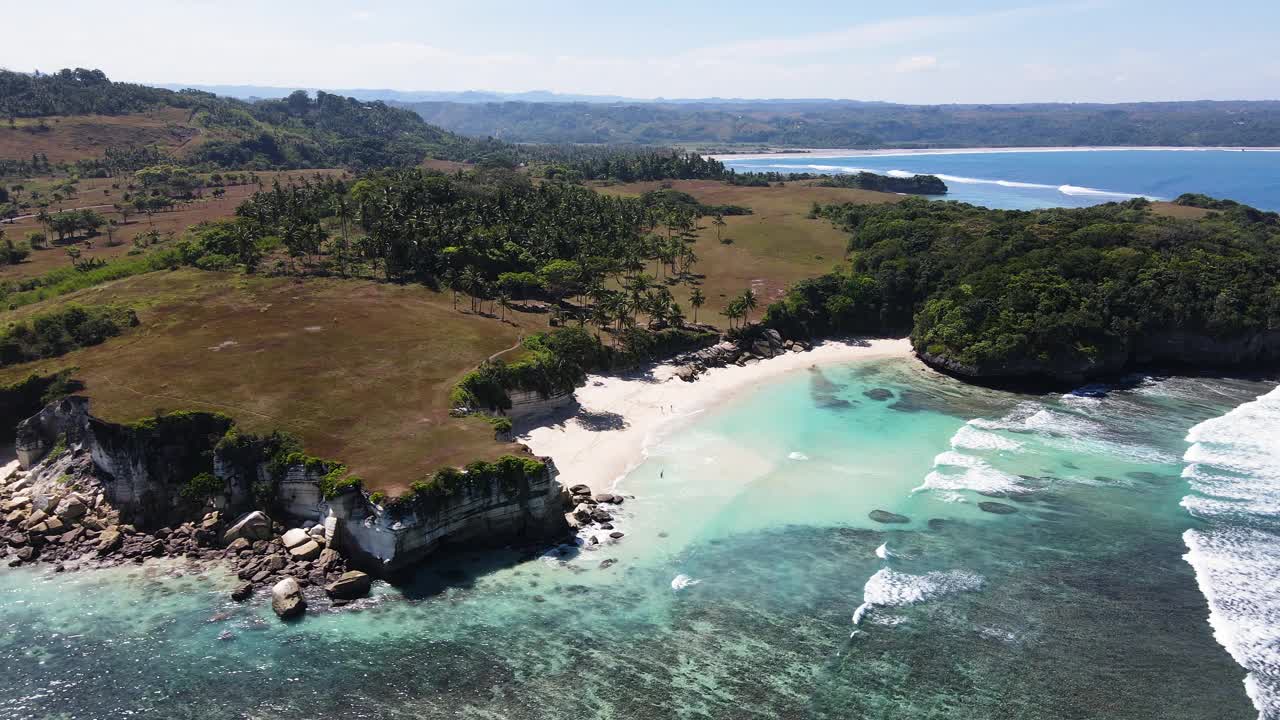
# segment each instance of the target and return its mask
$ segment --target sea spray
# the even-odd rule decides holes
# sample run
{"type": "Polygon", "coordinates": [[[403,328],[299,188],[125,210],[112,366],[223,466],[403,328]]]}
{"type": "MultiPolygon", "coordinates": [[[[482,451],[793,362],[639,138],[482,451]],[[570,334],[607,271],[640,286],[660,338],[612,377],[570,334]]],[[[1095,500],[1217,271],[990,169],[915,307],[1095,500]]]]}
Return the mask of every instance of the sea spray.
{"type": "Polygon", "coordinates": [[[1280,388],[1192,428],[1185,439],[1191,444],[1183,457],[1188,464],[1182,473],[1193,491],[1181,502],[1193,515],[1209,522],[1207,528],[1187,530],[1183,537],[1189,551],[1183,557],[1195,570],[1197,582],[1208,603],[1214,637],[1248,673],[1244,685],[1262,720],[1280,717],[1280,388]]]}

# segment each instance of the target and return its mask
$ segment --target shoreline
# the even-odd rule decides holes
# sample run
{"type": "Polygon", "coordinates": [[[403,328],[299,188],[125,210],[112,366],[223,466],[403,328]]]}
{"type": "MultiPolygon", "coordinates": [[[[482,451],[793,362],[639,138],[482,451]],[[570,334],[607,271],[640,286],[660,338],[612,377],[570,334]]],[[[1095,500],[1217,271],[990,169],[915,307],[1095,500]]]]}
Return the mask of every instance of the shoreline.
{"type": "Polygon", "coordinates": [[[932,155],[1022,153],[1091,152],[1150,151],[1207,152],[1215,151],[1226,152],[1280,152],[1280,147],[1233,146],[1229,147],[1206,146],[1032,146],[1028,147],[935,148],[892,148],[870,149],[810,148],[791,149],[770,153],[719,153],[705,154],[704,157],[720,161],[733,160],[754,160],[775,158],[790,159],[799,158],[882,157],[932,155]]]}
{"type": "Polygon", "coordinates": [[[676,378],[677,365],[661,364],[642,374],[623,376],[591,375],[576,392],[578,405],[571,416],[560,418],[532,418],[529,425],[518,432],[516,440],[525,444],[535,455],[553,458],[562,486],[588,485],[594,493],[611,492],[619,481],[645,460],[645,450],[656,432],[668,430],[736,397],[738,393],[767,380],[819,365],[894,357],[911,357],[909,338],[822,342],[809,351],[784,354],[747,365],[710,368],[691,383],[676,378]]]}

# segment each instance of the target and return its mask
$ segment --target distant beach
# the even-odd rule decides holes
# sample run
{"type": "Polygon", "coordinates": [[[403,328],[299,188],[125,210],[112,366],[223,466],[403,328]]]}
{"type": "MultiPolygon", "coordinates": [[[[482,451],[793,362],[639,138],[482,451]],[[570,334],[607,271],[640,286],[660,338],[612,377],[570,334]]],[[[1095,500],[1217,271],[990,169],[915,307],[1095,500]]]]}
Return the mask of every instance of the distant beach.
{"type": "Polygon", "coordinates": [[[1216,147],[1194,146],[1096,146],[1066,147],[1055,146],[1051,147],[997,147],[917,149],[907,148],[855,149],[822,148],[782,150],[778,152],[754,153],[712,153],[704,157],[719,160],[751,160],[777,158],[823,158],[875,156],[952,155],[1010,153],[1098,152],[1134,151],[1237,152],[1280,152],[1280,147],[1216,147]]]}
{"type": "Polygon", "coordinates": [[[581,409],[567,420],[529,428],[518,437],[537,455],[553,457],[564,486],[587,484],[596,492],[610,491],[615,483],[643,460],[645,447],[657,431],[689,419],[769,379],[813,366],[886,357],[906,357],[912,352],[908,338],[848,342],[828,341],[807,352],[789,353],[749,365],[712,368],[690,384],[674,376],[676,365],[660,365],[642,377],[591,376],[575,394],[581,409]]]}

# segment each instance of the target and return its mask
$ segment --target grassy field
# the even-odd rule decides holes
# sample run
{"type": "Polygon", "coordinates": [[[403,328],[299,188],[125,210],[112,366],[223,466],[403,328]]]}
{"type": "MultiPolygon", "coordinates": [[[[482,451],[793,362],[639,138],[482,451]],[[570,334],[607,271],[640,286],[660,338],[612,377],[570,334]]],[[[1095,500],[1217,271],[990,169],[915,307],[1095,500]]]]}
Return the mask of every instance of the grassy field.
{"type": "MultiPolygon", "coordinates": [[[[728,321],[719,314],[733,297],[750,286],[760,299],[760,309],[782,295],[793,282],[826,273],[844,257],[849,235],[824,220],[807,218],[812,204],[897,202],[903,196],[851,189],[813,187],[795,182],[781,187],[751,187],[733,186],[714,181],[686,180],[667,183],[647,182],[598,187],[599,192],[633,197],[666,184],[691,195],[704,204],[745,206],[754,210],[752,215],[727,217],[721,236],[733,240],[730,244],[719,243],[710,218],[701,218],[695,251],[700,259],[694,271],[705,275],[700,285],[707,300],[697,319],[724,327],[728,321]]],[[[673,294],[692,320],[692,308],[688,303],[689,287],[673,288],[673,294]]]]}
{"type": "Polygon", "coordinates": [[[395,493],[439,466],[493,458],[518,448],[494,440],[492,427],[482,418],[450,418],[447,397],[457,379],[489,356],[515,345],[521,335],[546,328],[546,315],[516,313],[507,322],[454,310],[450,296],[422,288],[354,280],[273,278],[183,270],[134,277],[8,313],[16,320],[69,303],[121,303],[136,308],[142,324],[119,338],[54,359],[0,370],[0,383],[11,382],[32,373],[76,365],[96,415],[115,421],[136,420],[162,410],[196,409],[225,412],[251,432],[285,429],[302,438],[309,453],[347,462],[374,489],[395,493]]]}
{"type": "MultiPolygon", "coordinates": [[[[78,194],[48,207],[49,213],[78,208],[91,208],[108,220],[120,222],[114,238],[116,245],[109,245],[105,230],[97,237],[59,244],[50,243],[50,247],[33,251],[27,260],[17,265],[0,265],[0,280],[31,277],[71,263],[65,249],[73,246],[80,250],[82,258],[110,259],[127,254],[133,247],[133,238],[153,230],[163,234],[172,232],[179,235],[189,227],[203,221],[233,216],[238,204],[258,189],[257,185],[246,184],[225,187],[226,195],[220,199],[214,199],[207,188],[203,198],[177,204],[174,210],[156,213],[151,217],[138,213],[131,213],[127,221],[111,207],[115,203],[125,204],[122,196],[127,192],[128,179],[118,178],[84,179],[78,182],[78,194]]],[[[256,174],[267,189],[277,177],[282,184],[319,174],[342,174],[340,170],[300,170],[279,172],[264,171],[256,174]]],[[[0,230],[4,230],[8,238],[16,242],[24,239],[29,231],[44,231],[33,215],[13,222],[0,222],[0,230]]],[[[22,181],[28,192],[34,188],[48,197],[45,187],[54,181],[47,179],[30,179],[22,181]]],[[[7,183],[12,184],[19,181],[8,179],[7,183]]]]}
{"type": "Polygon", "coordinates": [[[13,126],[6,122],[0,125],[0,158],[27,159],[34,153],[45,154],[52,163],[69,162],[85,158],[101,157],[107,147],[156,145],[170,152],[185,150],[207,139],[208,131],[191,123],[189,111],[179,108],[162,108],[146,112],[115,116],[93,115],[43,118],[43,127],[37,119],[15,119],[13,126]]]}

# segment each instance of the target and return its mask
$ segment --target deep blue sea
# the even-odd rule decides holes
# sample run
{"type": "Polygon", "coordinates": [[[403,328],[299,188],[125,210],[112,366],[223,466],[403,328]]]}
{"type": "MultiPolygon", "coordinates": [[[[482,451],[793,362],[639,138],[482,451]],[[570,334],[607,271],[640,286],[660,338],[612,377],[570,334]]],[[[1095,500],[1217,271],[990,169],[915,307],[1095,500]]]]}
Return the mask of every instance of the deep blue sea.
{"type": "Polygon", "coordinates": [[[1140,196],[1169,200],[1189,191],[1232,199],[1266,210],[1280,210],[1280,152],[1227,150],[1109,150],[1047,151],[1022,150],[1018,151],[943,151],[895,154],[822,151],[799,157],[721,158],[728,167],[741,171],[848,173],[862,171],[899,175],[934,174],[942,178],[950,188],[946,198],[1001,209],[1031,209],[1047,207],[1081,207],[1140,196]]]}

